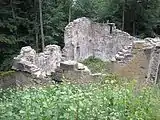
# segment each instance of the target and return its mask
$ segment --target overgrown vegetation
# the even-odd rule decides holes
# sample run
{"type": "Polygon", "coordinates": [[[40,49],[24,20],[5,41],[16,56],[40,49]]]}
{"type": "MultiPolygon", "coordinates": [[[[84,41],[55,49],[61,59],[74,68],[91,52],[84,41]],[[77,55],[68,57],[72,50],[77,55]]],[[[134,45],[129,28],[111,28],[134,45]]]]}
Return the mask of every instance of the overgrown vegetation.
{"type": "Polygon", "coordinates": [[[89,57],[89,58],[83,61],[82,63],[88,67],[91,71],[93,73],[107,73],[105,72],[110,73],[112,70],[111,71],[112,67],[112,63],[110,62],[105,62],[100,59],[93,57],[89,57]]]}
{"type": "Polygon", "coordinates": [[[135,88],[136,80],[129,83],[115,76],[106,76],[100,83],[94,84],[83,85],[63,84],[57,86],[53,86],[42,88],[33,88],[21,90],[0,90],[0,119],[3,120],[160,120],[160,90],[157,86],[152,87],[150,86],[144,87],[138,90],[135,88]]]}

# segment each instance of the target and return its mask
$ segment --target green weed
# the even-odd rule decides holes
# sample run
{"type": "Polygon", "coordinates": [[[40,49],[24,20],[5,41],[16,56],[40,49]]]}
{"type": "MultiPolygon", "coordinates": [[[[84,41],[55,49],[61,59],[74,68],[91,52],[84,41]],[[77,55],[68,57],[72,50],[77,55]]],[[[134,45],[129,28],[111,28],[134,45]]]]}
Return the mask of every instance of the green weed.
{"type": "Polygon", "coordinates": [[[97,58],[91,57],[89,57],[89,58],[83,61],[82,63],[87,66],[88,66],[88,67],[91,71],[93,73],[100,73],[98,72],[106,73],[106,72],[110,73],[112,68],[112,66],[110,62],[105,62],[97,58]]]}
{"type": "Polygon", "coordinates": [[[138,92],[135,92],[135,82],[127,82],[122,83],[117,82],[122,80],[115,76],[108,76],[104,78],[103,82],[94,84],[82,85],[77,85],[69,84],[65,83],[60,85],[54,85],[49,87],[37,88],[33,88],[21,90],[15,90],[11,89],[7,90],[0,90],[0,120],[159,120],[160,118],[159,113],[160,115],[160,91],[158,87],[153,86],[149,86],[141,88],[138,92]]]}

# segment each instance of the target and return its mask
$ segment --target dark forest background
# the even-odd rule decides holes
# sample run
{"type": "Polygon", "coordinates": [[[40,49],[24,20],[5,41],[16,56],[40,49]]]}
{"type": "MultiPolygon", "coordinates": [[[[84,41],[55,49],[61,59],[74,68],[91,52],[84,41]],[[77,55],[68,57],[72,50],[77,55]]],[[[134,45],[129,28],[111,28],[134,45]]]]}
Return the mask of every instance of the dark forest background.
{"type": "Polygon", "coordinates": [[[63,39],[63,35],[65,26],[71,21],[77,18],[82,17],[88,17],[94,21],[106,23],[109,19],[109,22],[114,22],[118,28],[127,32],[134,36],[142,38],[149,37],[158,37],[160,34],[160,0],[0,0],[0,61],[0,71],[5,71],[10,69],[12,64],[12,60],[15,55],[20,51],[21,47],[29,45],[33,47],[38,52],[43,51],[44,45],[51,44],[57,44],[63,47],[64,46],[63,39]]]}

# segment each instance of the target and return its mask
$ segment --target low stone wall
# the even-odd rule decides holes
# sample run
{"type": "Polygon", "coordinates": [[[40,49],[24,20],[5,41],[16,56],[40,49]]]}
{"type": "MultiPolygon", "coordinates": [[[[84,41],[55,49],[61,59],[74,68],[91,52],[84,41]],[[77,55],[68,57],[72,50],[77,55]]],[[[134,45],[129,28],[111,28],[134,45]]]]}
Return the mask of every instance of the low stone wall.
{"type": "Polygon", "coordinates": [[[73,83],[86,83],[93,82],[93,81],[92,77],[91,72],[88,68],[88,67],[82,64],[75,61],[72,61],[68,60],[70,61],[65,61],[60,63],[60,67],[57,68],[55,72],[53,77],[55,81],[60,82],[58,81],[63,81],[73,83]]]}
{"type": "Polygon", "coordinates": [[[57,67],[60,63],[62,59],[61,59],[62,57],[61,50],[60,46],[54,45],[47,45],[44,50],[44,52],[40,53],[36,53],[36,51],[29,46],[23,47],[22,48],[19,55],[18,56],[14,58],[14,63],[12,67],[12,69],[16,70],[17,71],[22,71],[30,73],[37,76],[37,78],[44,78],[49,75],[51,75],[52,71],[53,73],[57,67]]]}
{"type": "Polygon", "coordinates": [[[9,75],[3,76],[0,77],[0,88],[8,88],[23,87],[28,87],[39,86],[44,85],[42,86],[54,84],[55,83],[50,77],[43,79],[38,78],[30,74],[31,73],[22,72],[18,71],[20,72],[15,72],[9,75]]]}

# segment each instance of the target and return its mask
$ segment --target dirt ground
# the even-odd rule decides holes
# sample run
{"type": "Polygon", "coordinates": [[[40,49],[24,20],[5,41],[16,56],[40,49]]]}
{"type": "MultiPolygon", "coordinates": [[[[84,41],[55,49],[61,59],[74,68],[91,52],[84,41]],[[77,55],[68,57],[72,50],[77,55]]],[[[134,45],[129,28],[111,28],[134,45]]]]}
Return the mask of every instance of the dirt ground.
{"type": "Polygon", "coordinates": [[[123,66],[119,65],[121,64],[116,63],[114,64],[114,68],[113,68],[115,73],[121,76],[134,79],[138,80],[140,82],[144,82],[144,80],[146,80],[148,69],[149,61],[150,57],[149,59],[149,54],[148,54],[143,50],[141,50],[136,53],[138,54],[135,54],[133,58],[127,65],[123,66]]]}

